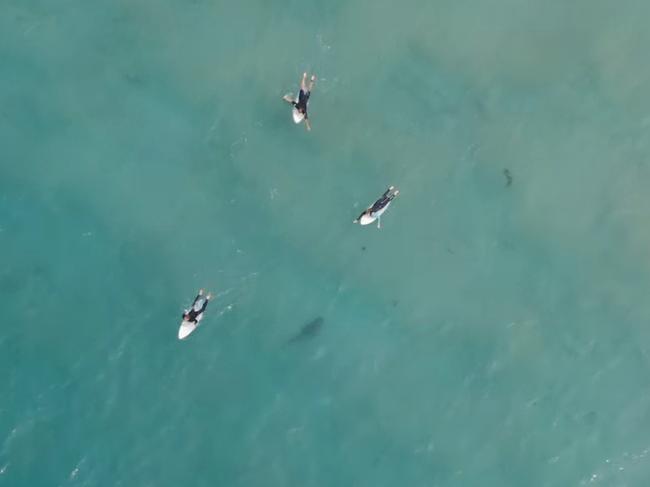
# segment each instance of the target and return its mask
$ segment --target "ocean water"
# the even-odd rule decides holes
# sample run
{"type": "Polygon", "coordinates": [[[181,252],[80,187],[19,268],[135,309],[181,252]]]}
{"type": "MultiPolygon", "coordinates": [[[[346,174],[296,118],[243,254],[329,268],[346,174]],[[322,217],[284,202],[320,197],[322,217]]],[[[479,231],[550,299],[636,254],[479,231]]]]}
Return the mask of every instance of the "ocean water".
{"type": "Polygon", "coordinates": [[[646,486],[650,481],[650,270],[649,179],[650,79],[648,1],[438,0],[258,1],[162,0],[81,1],[1,0],[0,5],[0,353],[0,486],[328,486],[646,486]],[[310,106],[312,133],[294,125],[281,95],[295,91],[302,71],[319,75],[310,106]],[[217,294],[200,328],[184,343],[176,339],[181,312],[201,286],[217,294]],[[384,216],[381,231],[350,222],[391,183],[402,193],[384,216]],[[320,332],[289,343],[307,322],[322,317],[320,332]]]}

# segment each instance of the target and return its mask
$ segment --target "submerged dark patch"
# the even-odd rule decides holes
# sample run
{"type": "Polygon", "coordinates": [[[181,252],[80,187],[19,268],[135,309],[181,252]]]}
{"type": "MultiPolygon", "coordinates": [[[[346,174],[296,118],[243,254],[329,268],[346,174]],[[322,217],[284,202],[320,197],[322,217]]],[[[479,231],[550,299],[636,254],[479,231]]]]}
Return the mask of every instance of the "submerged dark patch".
{"type": "Polygon", "coordinates": [[[310,339],[318,335],[323,324],[325,320],[321,317],[318,317],[313,320],[303,325],[299,332],[294,335],[293,337],[288,340],[288,343],[294,343],[310,339]]]}
{"type": "Polygon", "coordinates": [[[503,170],[503,173],[506,179],[506,187],[507,187],[511,186],[513,179],[511,172],[507,168],[503,170]]]}

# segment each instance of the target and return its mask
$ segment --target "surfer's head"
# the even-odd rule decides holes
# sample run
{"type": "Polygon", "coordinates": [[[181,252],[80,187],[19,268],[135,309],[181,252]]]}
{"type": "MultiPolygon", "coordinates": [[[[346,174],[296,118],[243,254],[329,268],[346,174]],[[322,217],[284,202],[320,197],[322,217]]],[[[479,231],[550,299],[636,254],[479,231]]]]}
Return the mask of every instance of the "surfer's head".
{"type": "Polygon", "coordinates": [[[369,211],[367,211],[362,214],[358,220],[359,224],[364,226],[372,223],[378,218],[369,211]]]}

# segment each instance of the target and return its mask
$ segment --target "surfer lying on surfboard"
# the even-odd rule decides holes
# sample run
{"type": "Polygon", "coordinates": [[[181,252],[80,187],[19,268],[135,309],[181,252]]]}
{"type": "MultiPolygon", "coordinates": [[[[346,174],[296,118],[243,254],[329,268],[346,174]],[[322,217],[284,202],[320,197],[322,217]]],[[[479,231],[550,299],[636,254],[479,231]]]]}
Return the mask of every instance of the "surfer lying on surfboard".
{"type": "Polygon", "coordinates": [[[297,100],[289,93],[282,98],[293,106],[293,118],[295,123],[298,124],[304,120],[307,130],[311,130],[310,122],[308,118],[307,111],[309,99],[316,79],[315,75],[311,76],[309,85],[307,85],[307,74],[306,71],[303,75],[301,82],[301,86],[297,100]]]}
{"type": "Polygon", "coordinates": [[[190,309],[185,311],[182,316],[183,320],[192,323],[197,324],[201,319],[204,312],[207,307],[209,300],[213,297],[210,293],[203,299],[203,294],[204,290],[200,289],[198,294],[195,299],[190,309]]]}
{"type": "Polygon", "coordinates": [[[381,228],[381,222],[380,220],[381,216],[386,210],[394,198],[399,194],[399,190],[395,190],[394,186],[390,186],[378,200],[360,214],[352,223],[358,223],[362,225],[367,225],[377,220],[378,224],[378,228],[381,228]]]}

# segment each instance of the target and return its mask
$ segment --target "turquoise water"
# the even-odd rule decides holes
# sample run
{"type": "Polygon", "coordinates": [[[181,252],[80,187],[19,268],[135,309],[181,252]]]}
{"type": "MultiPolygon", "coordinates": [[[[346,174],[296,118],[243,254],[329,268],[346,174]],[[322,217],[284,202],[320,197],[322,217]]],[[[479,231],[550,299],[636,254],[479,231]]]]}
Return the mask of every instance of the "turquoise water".
{"type": "Polygon", "coordinates": [[[500,2],[388,0],[247,2],[119,0],[115,2],[4,0],[0,5],[0,293],[4,319],[0,331],[0,485],[15,486],[644,486],[650,476],[650,299],[649,163],[650,89],[648,2],[505,0],[500,2]],[[319,76],[310,107],[313,132],[294,126],[281,96],[294,90],[305,69],[319,76]],[[176,340],[180,314],[200,286],[217,294],[200,329],[185,342],[176,340]],[[391,183],[402,189],[379,230],[351,225],[352,219],[391,183]],[[287,344],[305,324],[322,316],[321,333],[287,344]]]}

